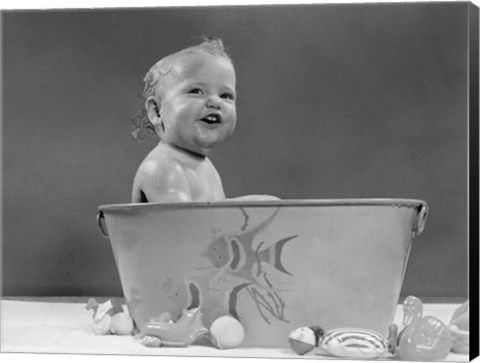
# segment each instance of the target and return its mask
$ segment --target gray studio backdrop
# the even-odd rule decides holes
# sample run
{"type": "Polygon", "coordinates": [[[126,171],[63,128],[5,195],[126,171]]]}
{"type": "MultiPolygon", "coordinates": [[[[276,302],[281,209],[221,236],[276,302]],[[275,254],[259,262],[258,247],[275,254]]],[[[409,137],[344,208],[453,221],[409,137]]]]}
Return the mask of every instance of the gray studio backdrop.
{"type": "Polygon", "coordinates": [[[154,138],[139,143],[130,136],[134,129],[130,119],[142,106],[143,76],[150,66],[164,55],[196,43],[195,34],[221,36],[233,57],[238,77],[238,125],[234,136],[210,156],[222,176],[227,196],[266,192],[287,199],[312,198],[413,198],[427,200],[431,211],[424,233],[414,241],[401,295],[427,297],[467,297],[468,127],[468,3],[435,3],[213,7],[61,11],[10,11],[2,13],[3,99],[3,215],[3,295],[37,295],[113,296],[122,294],[109,241],[100,236],[95,219],[98,204],[129,203],[132,180],[139,162],[156,143],[154,138]]]}

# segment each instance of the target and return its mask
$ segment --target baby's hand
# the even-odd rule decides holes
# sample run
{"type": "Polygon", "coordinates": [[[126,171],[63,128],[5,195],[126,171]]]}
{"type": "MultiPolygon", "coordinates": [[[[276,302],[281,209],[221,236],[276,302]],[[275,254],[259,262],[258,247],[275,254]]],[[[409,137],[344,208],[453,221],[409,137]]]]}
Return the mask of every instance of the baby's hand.
{"type": "Polygon", "coordinates": [[[281,199],[275,196],[267,195],[246,195],[248,196],[243,196],[235,198],[230,198],[226,200],[237,201],[277,201],[281,200],[281,199]]]}

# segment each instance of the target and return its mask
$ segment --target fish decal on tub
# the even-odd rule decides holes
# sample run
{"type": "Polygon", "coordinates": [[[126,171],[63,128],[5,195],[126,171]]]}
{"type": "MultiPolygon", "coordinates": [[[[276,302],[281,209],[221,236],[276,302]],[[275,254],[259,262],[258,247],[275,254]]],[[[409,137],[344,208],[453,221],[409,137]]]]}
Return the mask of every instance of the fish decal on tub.
{"type": "Polygon", "coordinates": [[[200,290],[198,286],[194,283],[190,281],[186,280],[178,283],[173,287],[165,285],[164,290],[167,294],[168,299],[172,301],[177,307],[180,312],[185,309],[190,310],[199,306],[200,304],[200,290]]]}
{"type": "MultiPolygon", "coordinates": [[[[244,246],[248,249],[253,249],[252,243],[256,235],[265,230],[272,222],[278,212],[278,208],[272,215],[262,222],[255,226],[248,228],[248,224],[244,224],[241,230],[227,233],[214,240],[209,246],[205,254],[206,257],[213,263],[215,267],[220,268],[231,262],[237,256],[235,255],[236,251],[232,250],[231,240],[238,241],[239,244],[244,246]]],[[[248,214],[243,211],[246,221],[249,219],[248,214]]]]}
{"type": "Polygon", "coordinates": [[[201,268],[202,272],[193,273],[175,285],[170,282],[164,285],[164,290],[170,300],[177,306],[178,310],[195,308],[200,307],[203,311],[205,323],[209,323],[219,316],[228,314],[241,321],[238,303],[241,296],[244,301],[252,301],[254,310],[256,309],[263,320],[269,324],[272,317],[278,320],[287,322],[285,315],[285,304],[279,293],[278,284],[284,283],[282,276],[294,276],[282,262],[282,256],[287,243],[297,238],[297,234],[285,237],[268,245],[263,241],[258,241],[258,235],[272,223],[278,212],[278,207],[268,218],[253,226],[249,227],[250,215],[241,207],[244,220],[240,230],[225,233],[212,241],[202,256],[208,260],[210,266],[201,268]]]}
{"type": "Polygon", "coordinates": [[[281,259],[284,246],[291,240],[299,236],[297,235],[290,236],[281,239],[270,246],[262,249],[265,242],[262,241],[255,246],[255,237],[269,226],[278,212],[278,208],[270,217],[257,225],[243,231],[232,232],[224,234],[215,240],[208,248],[205,255],[215,267],[220,268],[227,266],[231,272],[255,284],[261,276],[262,272],[261,263],[267,263],[274,267],[275,270],[285,274],[292,275],[284,266],[281,259]]]}

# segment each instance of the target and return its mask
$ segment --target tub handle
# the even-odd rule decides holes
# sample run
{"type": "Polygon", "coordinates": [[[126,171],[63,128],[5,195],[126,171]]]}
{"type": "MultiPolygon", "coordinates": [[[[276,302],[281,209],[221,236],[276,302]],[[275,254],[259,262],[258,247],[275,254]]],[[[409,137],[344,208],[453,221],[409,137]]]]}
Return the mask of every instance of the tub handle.
{"type": "Polygon", "coordinates": [[[105,219],[103,212],[104,211],[99,211],[96,216],[97,220],[98,226],[100,230],[101,235],[105,238],[109,238],[108,232],[104,221],[105,219]]]}
{"type": "Polygon", "coordinates": [[[424,204],[422,204],[417,214],[417,220],[413,227],[412,235],[412,239],[420,235],[423,231],[425,226],[426,220],[428,216],[429,210],[428,206],[424,204]]]}

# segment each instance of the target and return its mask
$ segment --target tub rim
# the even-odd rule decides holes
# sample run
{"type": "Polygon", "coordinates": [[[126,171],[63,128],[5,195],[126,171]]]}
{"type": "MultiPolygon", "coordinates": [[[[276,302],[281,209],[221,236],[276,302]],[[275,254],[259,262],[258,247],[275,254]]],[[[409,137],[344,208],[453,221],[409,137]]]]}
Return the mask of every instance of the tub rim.
{"type": "Polygon", "coordinates": [[[400,207],[413,208],[416,210],[416,218],[412,230],[412,239],[422,233],[424,229],[426,220],[429,213],[429,207],[425,201],[417,199],[385,198],[348,198],[346,199],[291,199],[260,201],[250,201],[244,200],[238,201],[232,200],[201,202],[154,203],[135,203],[111,204],[99,205],[97,213],[97,223],[103,237],[109,238],[108,231],[103,222],[105,218],[104,214],[129,214],[140,210],[191,210],[223,208],[237,208],[288,207],[330,207],[351,206],[362,207],[369,206],[402,208],[400,207]]]}
{"type": "Polygon", "coordinates": [[[231,200],[216,201],[194,202],[158,203],[133,203],[103,204],[98,206],[98,210],[103,212],[128,210],[137,209],[197,209],[219,207],[269,207],[273,206],[288,207],[295,207],[304,206],[308,207],[323,206],[327,207],[338,206],[392,206],[399,207],[428,208],[427,202],[419,199],[395,198],[350,198],[340,199],[289,199],[258,201],[251,201],[243,200],[239,201],[231,200]]]}

